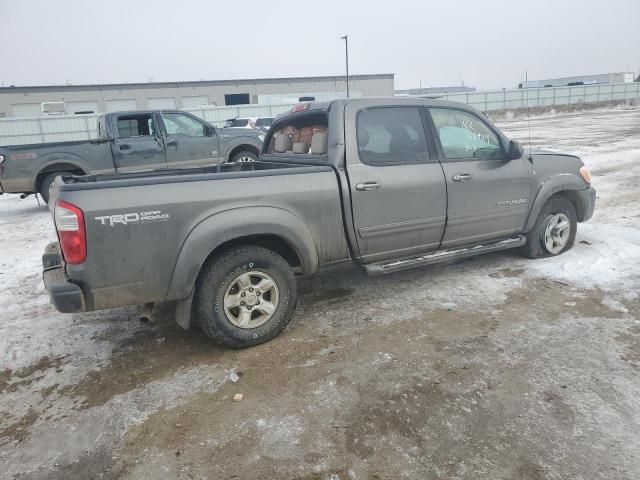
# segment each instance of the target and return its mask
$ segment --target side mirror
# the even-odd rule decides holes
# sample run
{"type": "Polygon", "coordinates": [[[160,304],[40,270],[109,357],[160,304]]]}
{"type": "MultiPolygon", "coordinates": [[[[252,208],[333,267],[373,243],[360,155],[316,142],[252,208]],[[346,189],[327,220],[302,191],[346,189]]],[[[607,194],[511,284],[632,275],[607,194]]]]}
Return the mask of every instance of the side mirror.
{"type": "Polygon", "coordinates": [[[210,125],[205,125],[204,127],[206,136],[213,136],[215,133],[215,127],[214,127],[210,125]]]}
{"type": "Polygon", "coordinates": [[[509,143],[508,159],[511,160],[520,158],[524,155],[524,151],[522,147],[517,141],[513,140],[512,139],[509,143]]]}

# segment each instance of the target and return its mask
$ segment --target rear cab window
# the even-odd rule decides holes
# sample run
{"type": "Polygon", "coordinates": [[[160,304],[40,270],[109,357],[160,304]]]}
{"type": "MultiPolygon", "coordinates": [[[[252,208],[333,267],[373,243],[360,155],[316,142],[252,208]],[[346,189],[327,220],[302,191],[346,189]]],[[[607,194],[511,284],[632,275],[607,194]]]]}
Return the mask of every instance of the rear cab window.
{"type": "Polygon", "coordinates": [[[107,133],[105,115],[101,115],[98,120],[97,131],[97,138],[100,139],[106,139],[107,137],[107,133]]]}
{"type": "Polygon", "coordinates": [[[132,114],[128,115],[122,115],[117,117],[117,130],[119,138],[127,138],[149,136],[153,136],[156,132],[152,114],[132,114]]]}
{"type": "Polygon", "coordinates": [[[429,156],[426,136],[424,127],[418,107],[391,107],[377,107],[360,110],[357,115],[356,128],[359,159],[362,163],[374,166],[421,163],[429,161],[429,156]]]}
{"type": "Polygon", "coordinates": [[[328,120],[326,112],[308,112],[301,115],[297,115],[293,116],[283,124],[278,124],[277,129],[272,136],[266,151],[267,154],[298,155],[326,155],[328,146],[328,120]]]}

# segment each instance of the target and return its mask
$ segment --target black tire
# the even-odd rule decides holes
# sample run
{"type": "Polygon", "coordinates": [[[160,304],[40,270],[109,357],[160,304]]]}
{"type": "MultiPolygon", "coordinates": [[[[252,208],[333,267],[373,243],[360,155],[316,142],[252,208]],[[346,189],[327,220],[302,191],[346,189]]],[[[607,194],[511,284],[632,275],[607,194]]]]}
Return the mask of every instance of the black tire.
{"type": "Polygon", "coordinates": [[[256,161],[258,159],[258,155],[251,151],[247,150],[243,150],[233,155],[230,162],[238,162],[247,163],[256,161]]]}
{"type": "MultiPolygon", "coordinates": [[[[194,312],[196,320],[203,331],[216,342],[232,348],[243,348],[257,345],[272,339],[281,333],[289,323],[294,313],[297,297],[297,287],[292,268],[281,256],[268,249],[257,246],[242,246],[226,251],[217,258],[205,265],[197,280],[194,302],[194,312]],[[229,317],[224,302],[228,289],[233,289],[239,276],[249,272],[257,272],[268,275],[276,285],[278,298],[274,311],[265,323],[253,328],[243,328],[233,323],[229,317]]],[[[256,305],[256,314],[262,314],[256,305]]]]}
{"type": "Polygon", "coordinates": [[[529,258],[541,258],[559,255],[572,248],[575,242],[577,227],[577,217],[575,208],[571,201],[565,197],[560,195],[555,195],[547,201],[540,212],[532,229],[526,235],[526,243],[523,247],[522,251],[525,256],[529,258]],[[554,253],[548,250],[544,240],[546,228],[553,217],[558,214],[563,214],[569,219],[569,235],[563,248],[559,251],[554,253]]]}
{"type": "Polygon", "coordinates": [[[38,192],[42,198],[47,205],[49,201],[49,191],[52,184],[58,176],[66,174],[70,174],[70,172],[56,172],[45,175],[42,179],[39,185],[38,192]]]}

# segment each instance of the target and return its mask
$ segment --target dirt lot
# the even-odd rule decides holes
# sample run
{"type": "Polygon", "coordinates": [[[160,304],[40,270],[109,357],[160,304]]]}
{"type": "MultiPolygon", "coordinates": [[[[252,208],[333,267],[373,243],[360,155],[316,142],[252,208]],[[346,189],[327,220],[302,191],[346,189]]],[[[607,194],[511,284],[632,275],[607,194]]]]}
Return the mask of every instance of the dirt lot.
{"type": "MultiPolygon", "coordinates": [[[[343,268],[301,283],[302,294],[296,318],[284,334],[268,344],[237,352],[216,347],[197,331],[184,332],[173,323],[169,306],[160,307],[157,322],[140,323],[136,307],[67,317],[50,307],[40,276],[40,253],[55,234],[47,211],[32,199],[0,196],[0,310],[0,477],[22,479],[160,479],[309,479],[464,478],[545,479],[640,478],[640,109],[620,109],[533,118],[531,124],[533,145],[579,154],[591,168],[599,197],[593,221],[579,226],[575,249],[559,258],[531,261],[508,252],[480,257],[453,265],[432,267],[372,280],[355,268],[343,268]],[[241,377],[236,384],[228,380],[232,371],[241,377]],[[245,394],[242,402],[232,402],[234,393],[245,394]]],[[[502,128],[516,138],[527,140],[526,121],[501,121],[502,128]]]]}

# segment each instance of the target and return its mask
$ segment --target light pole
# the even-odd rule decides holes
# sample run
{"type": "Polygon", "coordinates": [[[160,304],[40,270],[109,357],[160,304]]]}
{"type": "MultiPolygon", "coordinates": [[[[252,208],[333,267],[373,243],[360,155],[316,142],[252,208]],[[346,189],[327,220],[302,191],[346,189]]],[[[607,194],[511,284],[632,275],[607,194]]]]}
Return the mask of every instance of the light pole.
{"type": "Polygon", "coordinates": [[[345,35],[339,38],[345,40],[345,52],[346,72],[346,95],[348,99],[349,97],[349,72],[348,41],[348,35],[345,35]]]}

